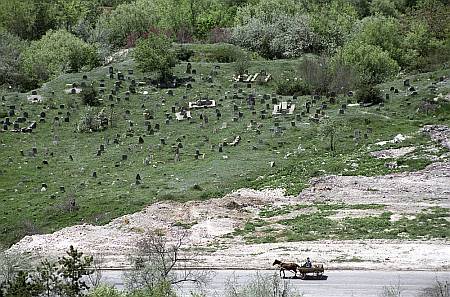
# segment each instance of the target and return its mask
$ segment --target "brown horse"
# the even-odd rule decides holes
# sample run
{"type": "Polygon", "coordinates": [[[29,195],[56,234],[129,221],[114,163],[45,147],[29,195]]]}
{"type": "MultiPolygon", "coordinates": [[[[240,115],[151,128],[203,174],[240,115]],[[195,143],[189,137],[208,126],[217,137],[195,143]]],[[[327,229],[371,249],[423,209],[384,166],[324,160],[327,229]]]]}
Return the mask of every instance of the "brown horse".
{"type": "Polygon", "coordinates": [[[295,276],[293,277],[296,277],[297,271],[297,269],[301,267],[301,266],[295,263],[291,262],[282,262],[278,260],[273,261],[273,265],[278,265],[280,269],[280,278],[281,276],[281,272],[283,272],[283,278],[285,278],[285,270],[291,271],[294,272],[295,276]]]}

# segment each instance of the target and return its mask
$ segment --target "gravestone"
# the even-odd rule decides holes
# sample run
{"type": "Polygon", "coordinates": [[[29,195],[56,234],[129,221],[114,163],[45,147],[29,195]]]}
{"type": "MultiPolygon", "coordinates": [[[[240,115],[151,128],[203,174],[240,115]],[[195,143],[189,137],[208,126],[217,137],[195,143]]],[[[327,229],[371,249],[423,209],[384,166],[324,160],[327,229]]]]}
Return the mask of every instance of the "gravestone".
{"type": "Polygon", "coordinates": [[[138,173],[135,178],[135,182],[137,186],[138,185],[141,183],[141,177],[139,173],[138,173]]]}

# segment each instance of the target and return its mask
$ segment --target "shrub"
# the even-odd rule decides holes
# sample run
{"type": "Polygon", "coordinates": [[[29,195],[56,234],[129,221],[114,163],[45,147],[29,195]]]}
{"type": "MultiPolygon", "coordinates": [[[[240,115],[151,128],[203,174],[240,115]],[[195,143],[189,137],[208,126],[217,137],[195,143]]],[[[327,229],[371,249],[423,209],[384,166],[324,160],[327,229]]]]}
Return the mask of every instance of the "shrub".
{"type": "Polygon", "coordinates": [[[176,55],[172,48],[172,43],[168,38],[162,35],[151,34],[146,38],[140,39],[134,51],[134,55],[137,66],[142,72],[156,72],[160,80],[165,81],[172,76],[172,68],[177,64],[176,55]]]}
{"type": "Polygon", "coordinates": [[[94,132],[101,131],[105,130],[108,126],[109,122],[109,120],[103,108],[98,114],[93,108],[87,106],[85,114],[81,117],[81,118],[77,126],[77,131],[80,132],[94,132]]]}
{"type": "Polygon", "coordinates": [[[97,97],[97,93],[96,89],[92,86],[87,86],[83,88],[80,94],[83,104],[89,106],[99,106],[100,104],[100,102],[97,97]]]}
{"type": "Polygon", "coordinates": [[[262,0],[255,3],[249,3],[245,6],[239,8],[236,14],[236,23],[241,26],[242,25],[246,25],[254,19],[259,19],[263,20],[268,23],[273,22],[281,15],[288,15],[292,16],[303,11],[303,5],[299,1],[293,0],[262,0]]]}
{"type": "Polygon", "coordinates": [[[356,98],[357,102],[361,102],[364,104],[374,105],[383,102],[383,98],[381,93],[379,89],[372,86],[364,85],[357,90],[356,94],[356,98]]]}
{"type": "Polygon", "coordinates": [[[372,85],[380,83],[392,77],[398,73],[399,67],[396,61],[392,59],[386,51],[383,51],[380,47],[360,42],[351,42],[342,47],[333,58],[333,63],[340,63],[349,67],[354,70],[357,76],[358,83],[372,85]]]}
{"type": "Polygon", "coordinates": [[[322,56],[318,57],[305,57],[301,62],[299,68],[300,75],[305,82],[309,85],[312,91],[317,94],[326,94],[329,92],[333,91],[337,93],[345,93],[353,88],[355,81],[355,75],[350,67],[346,65],[340,60],[336,58],[336,61],[331,60],[326,56],[322,56]]]}
{"type": "Polygon", "coordinates": [[[223,28],[215,27],[209,32],[209,36],[208,39],[209,43],[229,43],[231,40],[231,30],[227,28],[223,28]]]}
{"type": "Polygon", "coordinates": [[[435,283],[429,287],[423,289],[419,297],[450,297],[450,287],[449,280],[442,280],[436,279],[435,283]]]}
{"type": "Polygon", "coordinates": [[[245,54],[242,49],[236,46],[229,44],[221,44],[215,47],[214,47],[211,53],[210,58],[213,62],[214,61],[221,63],[228,63],[235,62],[240,59],[244,58],[245,54]]]}
{"type": "Polygon", "coordinates": [[[233,66],[236,75],[243,75],[248,69],[250,65],[250,59],[248,55],[244,54],[240,56],[239,56],[234,63],[233,66]]]}
{"type": "Polygon", "coordinates": [[[288,282],[282,281],[276,272],[272,275],[264,275],[258,274],[246,284],[242,286],[238,286],[235,281],[229,280],[226,286],[225,297],[261,297],[265,296],[278,297],[298,297],[302,296],[294,292],[293,292],[288,282]]]}
{"type": "Polygon", "coordinates": [[[285,96],[292,96],[296,95],[298,96],[307,95],[311,93],[311,89],[309,85],[304,80],[295,78],[296,79],[280,79],[276,81],[276,90],[277,94],[285,96]]]}
{"type": "Polygon", "coordinates": [[[23,52],[22,66],[24,73],[30,77],[34,81],[41,83],[63,72],[77,71],[84,67],[91,68],[98,65],[98,57],[95,47],[84,42],[70,33],[64,30],[58,30],[56,31],[50,30],[41,40],[33,41],[30,46],[23,52]]]}
{"type": "Polygon", "coordinates": [[[176,51],[176,55],[178,60],[188,62],[190,58],[194,55],[194,51],[190,49],[185,46],[179,46],[176,51]]]}
{"type": "Polygon", "coordinates": [[[287,58],[300,56],[302,53],[310,51],[314,46],[315,38],[309,26],[309,19],[303,15],[296,15],[292,16],[284,14],[269,22],[263,18],[252,18],[244,25],[238,26],[233,29],[232,36],[232,41],[236,44],[255,52],[259,53],[263,57],[271,59],[276,58],[287,58]]]}
{"type": "Polygon", "coordinates": [[[117,289],[111,286],[106,285],[102,285],[96,288],[88,294],[88,297],[120,297],[124,296],[124,295],[120,293],[117,289]]]}

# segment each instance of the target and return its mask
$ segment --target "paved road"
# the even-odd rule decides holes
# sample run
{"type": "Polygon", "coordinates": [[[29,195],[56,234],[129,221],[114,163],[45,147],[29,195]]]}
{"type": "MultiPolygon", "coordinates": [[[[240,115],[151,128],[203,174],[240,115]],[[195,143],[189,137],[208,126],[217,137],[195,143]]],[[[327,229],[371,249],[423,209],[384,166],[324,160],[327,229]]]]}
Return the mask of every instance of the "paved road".
{"type": "MultiPolygon", "coordinates": [[[[328,280],[286,280],[293,288],[297,292],[302,293],[304,297],[320,296],[321,297],[357,297],[361,296],[366,297],[380,297],[384,286],[400,286],[402,292],[401,297],[416,297],[419,292],[424,288],[434,283],[437,279],[450,281],[450,271],[444,272],[414,271],[327,271],[328,280]]],[[[206,289],[207,296],[222,297],[227,281],[234,278],[238,284],[248,283],[256,275],[257,271],[253,270],[240,271],[224,270],[214,271],[215,276],[206,289]]],[[[103,280],[107,283],[114,284],[119,288],[123,288],[122,271],[105,271],[103,274],[103,280]]],[[[190,291],[194,291],[197,289],[191,284],[186,284],[177,290],[181,296],[190,296],[190,291]]],[[[260,271],[258,272],[265,275],[274,273],[274,271],[260,271]]]]}

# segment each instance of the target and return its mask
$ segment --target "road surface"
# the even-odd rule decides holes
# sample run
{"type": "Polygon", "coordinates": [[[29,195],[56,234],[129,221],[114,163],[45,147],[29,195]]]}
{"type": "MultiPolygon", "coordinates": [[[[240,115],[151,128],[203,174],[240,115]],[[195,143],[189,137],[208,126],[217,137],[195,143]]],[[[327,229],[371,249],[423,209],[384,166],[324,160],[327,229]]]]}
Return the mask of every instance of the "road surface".
{"type": "MultiPolygon", "coordinates": [[[[381,296],[384,287],[389,286],[400,287],[402,297],[415,297],[420,293],[422,289],[435,283],[437,279],[442,281],[446,280],[450,282],[450,271],[441,272],[421,271],[345,271],[326,271],[327,280],[311,280],[289,279],[284,281],[289,283],[294,292],[302,293],[304,297],[320,296],[321,297],[349,297],[353,296],[357,297],[361,296],[366,297],[377,297],[381,296]]],[[[237,271],[229,270],[215,270],[213,279],[204,291],[208,297],[220,297],[224,296],[226,284],[228,280],[233,279],[240,285],[250,282],[255,276],[257,272],[263,275],[272,275],[275,271],[271,271],[241,270],[237,271]]],[[[124,288],[123,271],[103,271],[103,282],[113,284],[118,288],[124,288]]],[[[180,296],[190,296],[190,291],[198,291],[194,285],[187,283],[177,289],[180,296]]]]}

